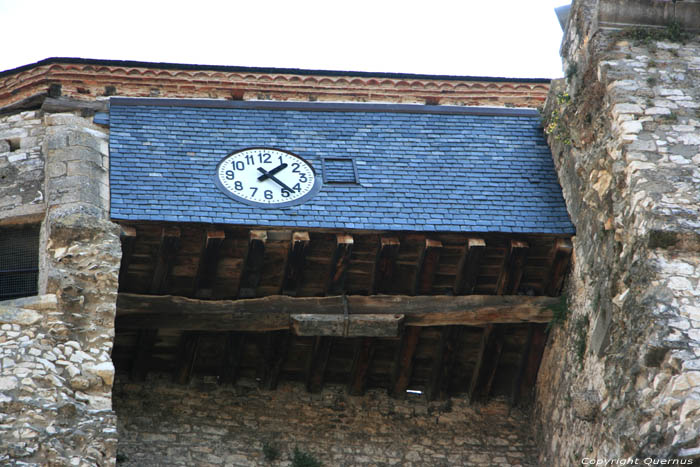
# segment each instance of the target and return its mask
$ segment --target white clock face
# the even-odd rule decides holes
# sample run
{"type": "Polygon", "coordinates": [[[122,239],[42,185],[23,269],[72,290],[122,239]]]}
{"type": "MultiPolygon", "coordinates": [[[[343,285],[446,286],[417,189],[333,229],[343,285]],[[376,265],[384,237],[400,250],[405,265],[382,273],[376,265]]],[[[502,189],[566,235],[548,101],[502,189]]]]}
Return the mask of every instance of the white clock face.
{"type": "Polygon", "coordinates": [[[299,204],[314,195],[320,188],[320,181],[311,165],[300,157],[288,152],[276,149],[266,148],[250,148],[232,153],[221,161],[217,167],[215,180],[220,189],[229,196],[246,204],[264,207],[281,207],[299,204]]]}

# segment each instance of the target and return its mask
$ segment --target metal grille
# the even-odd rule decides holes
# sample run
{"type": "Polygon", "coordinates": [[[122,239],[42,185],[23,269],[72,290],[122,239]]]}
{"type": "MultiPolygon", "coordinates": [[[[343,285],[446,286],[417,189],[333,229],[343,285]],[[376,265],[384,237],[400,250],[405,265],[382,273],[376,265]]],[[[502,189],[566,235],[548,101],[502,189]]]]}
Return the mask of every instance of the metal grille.
{"type": "Polygon", "coordinates": [[[37,295],[38,269],[39,225],[18,227],[6,227],[0,228],[0,300],[37,295]]]}

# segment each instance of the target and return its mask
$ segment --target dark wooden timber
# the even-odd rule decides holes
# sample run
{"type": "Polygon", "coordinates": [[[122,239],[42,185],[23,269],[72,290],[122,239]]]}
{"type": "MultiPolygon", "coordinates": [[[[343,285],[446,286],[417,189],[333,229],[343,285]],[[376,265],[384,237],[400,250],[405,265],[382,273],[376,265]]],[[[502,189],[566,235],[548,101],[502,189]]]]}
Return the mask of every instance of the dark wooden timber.
{"type": "MultiPolygon", "coordinates": [[[[290,329],[292,314],[327,314],[344,315],[346,306],[342,296],[296,298],[285,296],[273,296],[244,300],[200,300],[181,297],[141,295],[120,293],[117,299],[117,327],[124,329],[142,329],[149,328],[220,331],[266,331],[290,329]]],[[[483,325],[490,323],[548,323],[552,317],[551,307],[558,303],[558,298],[548,297],[475,295],[454,297],[450,296],[396,296],[377,295],[373,296],[346,296],[348,315],[403,315],[404,326],[483,325]]]]}
{"type": "Polygon", "coordinates": [[[511,240],[510,244],[505,256],[503,266],[499,277],[496,294],[501,295],[511,295],[517,293],[523,273],[523,270],[529,247],[527,243],[517,240],[511,240]]]}
{"type": "Polygon", "coordinates": [[[243,350],[245,343],[245,334],[233,332],[228,332],[226,338],[224,349],[224,353],[219,370],[219,384],[234,384],[237,380],[239,375],[239,371],[243,350]]]}
{"type": "Polygon", "coordinates": [[[172,267],[173,262],[180,245],[180,229],[176,227],[165,227],[161,229],[161,237],[158,254],[150,288],[150,293],[155,294],[160,294],[166,287],[166,281],[172,267]]]}
{"type": "Polygon", "coordinates": [[[136,238],[136,229],[131,226],[122,226],[120,237],[122,249],[122,255],[119,276],[120,280],[120,284],[124,283],[133,252],[136,238]]]}
{"type": "Polygon", "coordinates": [[[200,298],[211,298],[212,294],[212,289],[216,276],[218,263],[220,256],[220,249],[221,245],[225,239],[225,233],[221,230],[208,230],[205,232],[202,250],[196,276],[195,275],[193,295],[200,298]]]}
{"type": "Polygon", "coordinates": [[[176,383],[183,384],[188,384],[192,377],[200,343],[200,334],[196,332],[185,332],[181,337],[177,363],[174,379],[176,383]]]}
{"type": "Polygon", "coordinates": [[[81,100],[64,97],[47,97],[43,102],[41,108],[43,111],[52,113],[59,112],[73,112],[77,110],[93,113],[98,112],[103,112],[108,110],[108,101],[102,100],[98,101],[92,100],[81,100]]]}
{"type": "Polygon", "coordinates": [[[330,265],[329,279],[326,288],[326,295],[330,295],[341,294],[345,292],[345,283],[347,274],[347,270],[349,265],[354,241],[352,236],[344,234],[336,234],[336,247],[333,254],[330,265]]]}
{"type": "Polygon", "coordinates": [[[290,335],[288,331],[276,331],[278,332],[267,333],[264,338],[264,342],[261,376],[261,385],[264,389],[273,390],[277,387],[281,371],[287,356],[290,339],[290,335]]]}
{"type": "Polygon", "coordinates": [[[251,298],[256,296],[256,290],[261,278],[265,251],[265,244],[267,240],[267,232],[260,230],[251,230],[250,233],[248,248],[242,271],[239,287],[238,298],[251,298]]]}
{"type": "Polygon", "coordinates": [[[400,245],[399,239],[395,237],[381,237],[379,247],[371,281],[370,290],[370,294],[379,293],[385,293],[390,291],[396,267],[396,260],[398,256],[400,245]]]}
{"type": "Polygon", "coordinates": [[[443,399],[448,396],[450,377],[458,349],[459,336],[461,329],[453,326],[443,327],[440,331],[440,339],[436,351],[429,381],[426,390],[426,396],[428,400],[434,400],[443,399]]]}
{"type": "Polygon", "coordinates": [[[394,366],[392,372],[391,386],[389,392],[392,397],[399,398],[404,398],[410,382],[413,369],[413,359],[421,332],[421,327],[410,327],[405,329],[402,335],[394,366]]]}
{"type": "Polygon", "coordinates": [[[552,296],[559,296],[561,291],[566,274],[568,270],[573,249],[572,243],[570,239],[557,239],[552,249],[550,265],[549,276],[545,284],[545,295],[552,296]]]}
{"type": "Polygon", "coordinates": [[[307,366],[306,387],[308,391],[313,393],[320,392],[322,388],[324,380],[324,376],[330,353],[333,341],[333,337],[319,336],[314,339],[313,348],[307,366]]]}
{"type": "Polygon", "coordinates": [[[375,351],[374,340],[370,338],[365,337],[356,339],[354,356],[348,386],[348,390],[349,394],[357,396],[364,394],[367,382],[367,376],[375,351]]]}
{"type": "Polygon", "coordinates": [[[513,407],[517,405],[521,398],[522,388],[522,384],[529,360],[529,356],[532,345],[535,327],[531,325],[529,326],[525,344],[521,352],[521,356],[511,390],[510,399],[510,405],[513,407]]]}
{"type": "Polygon", "coordinates": [[[308,232],[293,232],[292,238],[286,264],[285,271],[281,293],[284,295],[297,296],[303,277],[306,252],[310,239],[308,232]]]}
{"type": "Polygon", "coordinates": [[[455,295],[473,294],[479,272],[480,264],[486,248],[486,243],[483,239],[477,238],[469,238],[466,243],[458,264],[457,274],[453,291],[455,295]]]}
{"type": "Polygon", "coordinates": [[[411,293],[412,295],[421,294],[429,294],[431,291],[435,274],[439,264],[440,254],[442,247],[442,242],[426,238],[420,250],[416,267],[416,272],[411,293]]]}
{"type": "Polygon", "coordinates": [[[525,369],[521,386],[521,397],[530,397],[535,387],[538,372],[547,339],[546,325],[542,324],[531,325],[533,332],[530,349],[528,355],[527,365],[525,369]]]}
{"type": "Polygon", "coordinates": [[[146,376],[150,367],[150,362],[152,349],[156,341],[158,330],[156,329],[145,329],[138,331],[137,340],[136,353],[130,371],[130,379],[133,381],[145,381],[146,376]]]}
{"type": "Polygon", "coordinates": [[[398,337],[403,326],[404,315],[374,314],[356,314],[352,315],[326,314],[294,314],[290,316],[292,329],[297,336],[328,336],[351,337],[398,337]]]}
{"type": "Polygon", "coordinates": [[[483,332],[479,351],[470,384],[468,394],[471,403],[482,397],[486,397],[490,394],[493,382],[500,359],[503,347],[503,327],[490,324],[485,327],[483,332]]]}

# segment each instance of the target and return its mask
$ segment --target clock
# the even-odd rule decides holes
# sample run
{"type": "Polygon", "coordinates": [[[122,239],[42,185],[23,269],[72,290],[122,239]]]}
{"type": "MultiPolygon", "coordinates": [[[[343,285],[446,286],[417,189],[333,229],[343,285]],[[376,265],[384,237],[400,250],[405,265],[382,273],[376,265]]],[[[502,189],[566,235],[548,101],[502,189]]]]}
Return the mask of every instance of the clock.
{"type": "Polygon", "coordinates": [[[247,148],[230,154],[217,164],[215,181],[218,187],[228,196],[242,203],[265,208],[278,208],[301,204],[318,192],[321,187],[321,182],[310,163],[291,152],[270,148],[247,148]]]}

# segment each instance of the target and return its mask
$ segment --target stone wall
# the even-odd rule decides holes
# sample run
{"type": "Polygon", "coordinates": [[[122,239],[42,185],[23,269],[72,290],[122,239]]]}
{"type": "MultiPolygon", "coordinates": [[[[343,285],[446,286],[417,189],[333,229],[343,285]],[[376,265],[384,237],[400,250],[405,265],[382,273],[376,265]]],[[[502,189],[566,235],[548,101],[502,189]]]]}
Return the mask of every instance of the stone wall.
{"type": "Polygon", "coordinates": [[[294,447],[309,454],[327,466],[381,466],[534,465],[535,445],[530,436],[529,418],[525,412],[510,410],[506,401],[495,400],[484,406],[471,406],[463,399],[429,403],[420,395],[405,401],[389,398],[384,390],[371,390],[363,397],[348,396],[345,387],[328,387],[320,394],[307,393],[304,384],[286,383],[274,391],[261,391],[255,381],[241,381],[235,386],[219,386],[215,380],[199,379],[186,386],[171,383],[171,375],[150,375],[146,383],[119,381],[119,374],[114,390],[114,404],[118,417],[118,465],[129,466],[164,465],[171,466],[249,466],[254,465],[289,466],[294,447]]]}
{"type": "Polygon", "coordinates": [[[688,459],[700,456],[700,176],[700,42],[696,35],[678,43],[672,33],[662,30],[650,35],[640,32],[597,30],[597,1],[575,1],[562,49],[568,79],[552,86],[545,113],[550,142],[569,211],[578,231],[574,242],[575,264],[568,285],[568,320],[553,331],[538,377],[537,415],[543,465],[579,465],[584,458],[603,459],[625,458],[688,459]]]}

